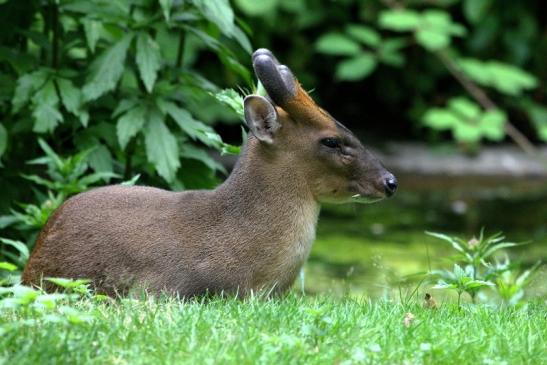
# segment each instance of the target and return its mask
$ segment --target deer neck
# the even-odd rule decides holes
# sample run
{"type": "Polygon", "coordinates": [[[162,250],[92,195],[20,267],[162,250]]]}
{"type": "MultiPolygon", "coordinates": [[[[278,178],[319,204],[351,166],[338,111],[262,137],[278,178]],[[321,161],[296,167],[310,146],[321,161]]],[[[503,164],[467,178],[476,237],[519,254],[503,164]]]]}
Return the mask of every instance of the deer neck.
{"type": "MultiPolygon", "coordinates": [[[[229,177],[215,192],[225,203],[226,213],[239,223],[239,227],[247,237],[239,242],[243,244],[259,248],[263,256],[273,261],[278,259],[287,261],[287,265],[300,267],[307,257],[315,236],[315,232],[320,206],[313,196],[303,175],[286,154],[280,155],[268,150],[251,135],[234,169],[229,177]]],[[[250,246],[250,252],[256,251],[250,246]]]]}
{"type": "MultiPolygon", "coordinates": [[[[221,194],[224,200],[232,202],[242,215],[249,215],[251,220],[269,225],[276,225],[276,221],[286,223],[287,220],[298,221],[297,216],[301,214],[303,210],[313,210],[317,216],[319,209],[319,204],[313,196],[302,172],[294,164],[290,156],[279,156],[272,152],[251,136],[246,144],[240,157],[228,179],[216,190],[217,194],[221,194]]],[[[288,226],[295,228],[293,223],[288,226]]]]}

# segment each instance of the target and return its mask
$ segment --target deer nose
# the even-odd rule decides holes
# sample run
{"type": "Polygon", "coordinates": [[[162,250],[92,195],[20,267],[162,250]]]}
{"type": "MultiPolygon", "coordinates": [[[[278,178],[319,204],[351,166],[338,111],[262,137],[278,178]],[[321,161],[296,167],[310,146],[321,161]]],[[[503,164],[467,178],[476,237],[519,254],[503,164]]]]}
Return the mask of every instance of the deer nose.
{"type": "Polygon", "coordinates": [[[396,191],[398,186],[398,184],[397,180],[394,175],[390,174],[384,179],[384,188],[385,192],[388,197],[393,195],[396,191]]]}

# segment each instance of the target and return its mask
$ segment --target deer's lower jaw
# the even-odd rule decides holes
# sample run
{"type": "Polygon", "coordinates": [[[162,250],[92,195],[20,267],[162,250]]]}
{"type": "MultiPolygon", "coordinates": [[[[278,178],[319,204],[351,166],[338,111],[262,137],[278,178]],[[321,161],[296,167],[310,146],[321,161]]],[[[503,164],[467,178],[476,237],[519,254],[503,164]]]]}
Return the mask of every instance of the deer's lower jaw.
{"type": "Polygon", "coordinates": [[[363,204],[369,204],[373,203],[378,202],[384,199],[386,197],[372,197],[359,194],[354,194],[356,195],[351,196],[351,202],[353,202],[363,204]]]}
{"type": "Polygon", "coordinates": [[[375,195],[361,194],[354,194],[354,195],[341,198],[340,197],[336,198],[326,198],[320,199],[320,203],[339,204],[355,203],[364,204],[368,204],[377,202],[382,200],[386,198],[386,196],[375,195]]]}

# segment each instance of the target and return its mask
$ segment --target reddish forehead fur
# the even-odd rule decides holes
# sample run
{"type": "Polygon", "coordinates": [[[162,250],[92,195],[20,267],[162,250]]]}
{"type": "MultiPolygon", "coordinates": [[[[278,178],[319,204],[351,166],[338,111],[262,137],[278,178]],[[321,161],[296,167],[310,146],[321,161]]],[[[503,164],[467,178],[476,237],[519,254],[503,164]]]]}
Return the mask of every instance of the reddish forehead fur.
{"type": "Polygon", "coordinates": [[[319,107],[301,86],[297,81],[297,91],[296,95],[281,107],[291,116],[298,121],[314,123],[324,127],[335,127],[335,124],[331,116],[319,107]]]}

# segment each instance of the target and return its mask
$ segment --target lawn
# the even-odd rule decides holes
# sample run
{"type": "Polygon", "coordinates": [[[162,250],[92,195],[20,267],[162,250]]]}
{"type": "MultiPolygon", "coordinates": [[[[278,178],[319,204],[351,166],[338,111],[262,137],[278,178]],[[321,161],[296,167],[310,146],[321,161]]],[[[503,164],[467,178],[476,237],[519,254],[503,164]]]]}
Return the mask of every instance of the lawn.
{"type": "Polygon", "coordinates": [[[537,300],[520,309],[465,305],[460,310],[453,304],[444,303],[437,309],[426,309],[416,300],[407,303],[339,298],[323,295],[305,297],[290,295],[283,299],[204,299],[185,302],[173,299],[121,299],[96,303],[91,299],[81,299],[72,305],[90,316],[89,321],[75,324],[65,321],[55,322],[42,315],[38,318],[28,311],[1,311],[0,328],[5,328],[0,337],[0,364],[174,364],[179,363],[210,364],[360,364],[386,363],[393,364],[547,364],[547,304],[537,300]],[[410,311],[415,318],[405,325],[404,319],[410,311]]]}

